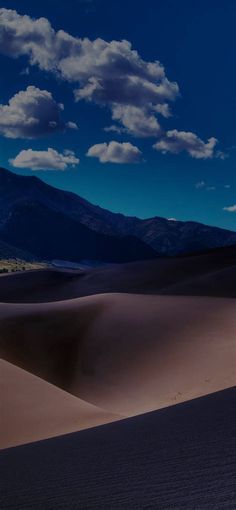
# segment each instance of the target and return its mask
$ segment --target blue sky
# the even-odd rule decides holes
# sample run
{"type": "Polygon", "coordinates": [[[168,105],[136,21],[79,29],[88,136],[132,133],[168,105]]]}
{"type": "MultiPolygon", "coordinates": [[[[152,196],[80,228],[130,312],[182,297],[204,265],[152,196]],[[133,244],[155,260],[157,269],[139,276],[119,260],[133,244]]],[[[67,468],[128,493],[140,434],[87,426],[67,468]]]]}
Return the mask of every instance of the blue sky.
{"type": "MultiPolygon", "coordinates": [[[[64,75],[54,71],[52,61],[48,65],[40,52],[40,64],[30,62],[26,41],[20,37],[9,46],[7,29],[0,36],[0,56],[2,72],[0,78],[0,102],[2,106],[2,128],[0,114],[0,164],[19,173],[37,175],[50,184],[73,191],[93,202],[111,210],[142,217],[161,216],[183,220],[194,220],[235,230],[236,213],[223,209],[236,203],[236,80],[235,61],[236,39],[235,35],[236,15],[236,1],[207,1],[191,2],[187,1],[125,0],[114,2],[107,0],[70,0],[58,2],[54,0],[35,2],[6,0],[1,7],[18,10],[19,17],[13,22],[18,34],[24,21],[20,15],[28,15],[30,20],[46,17],[55,31],[62,29],[73,37],[88,38],[90,42],[100,37],[104,42],[127,40],[138,53],[138,63],[159,61],[163,66],[170,86],[160,104],[168,104],[172,114],[167,118],[146,106],[146,81],[141,83],[140,88],[127,100],[126,62],[121,65],[117,55],[121,46],[115,47],[116,69],[110,60],[111,75],[102,76],[103,66],[97,70],[95,62],[90,59],[100,59],[99,49],[86,56],[87,76],[81,81],[72,77],[76,71],[77,61],[62,71],[64,75]],[[4,108],[12,97],[29,87],[49,93],[37,112],[41,120],[36,127],[28,128],[26,118],[24,131],[17,126],[11,111],[4,108]],[[60,163],[65,170],[34,170],[27,167],[38,158],[45,165],[44,153],[50,148],[61,156],[60,163]],[[135,114],[144,112],[151,126],[153,115],[161,129],[155,127],[149,136],[133,126],[129,106],[135,106],[135,114]],[[52,116],[50,135],[45,128],[45,114],[42,105],[52,116]],[[86,88],[94,74],[99,83],[93,94],[86,88]],[[75,101],[74,90],[85,90],[83,99],[75,101]],[[99,97],[101,80],[105,87],[105,100],[99,97]],[[114,81],[112,74],[118,67],[120,82],[114,81]],[[121,132],[103,130],[114,124],[121,132]],[[56,126],[55,117],[59,113],[62,126],[56,126]],[[207,143],[210,138],[218,139],[209,149],[207,143]],[[67,127],[68,121],[77,124],[79,129],[67,127]],[[121,108],[125,111],[128,122],[118,112],[121,108]],[[107,146],[112,140],[117,144],[108,150],[107,146]],[[115,101],[110,99],[116,86],[115,101]],[[65,106],[63,111],[59,106],[60,102],[65,106]],[[92,157],[85,156],[89,149],[92,157]],[[157,143],[158,149],[152,148],[157,143]]],[[[152,96],[148,87],[147,104],[152,96]]],[[[64,55],[60,49],[59,66],[64,55]]],[[[127,59],[133,58],[127,49],[127,59]]],[[[85,72],[82,65],[79,77],[85,72]]],[[[17,108],[21,99],[17,95],[17,108]]],[[[9,23],[8,29],[12,35],[12,28],[9,23]]]]}

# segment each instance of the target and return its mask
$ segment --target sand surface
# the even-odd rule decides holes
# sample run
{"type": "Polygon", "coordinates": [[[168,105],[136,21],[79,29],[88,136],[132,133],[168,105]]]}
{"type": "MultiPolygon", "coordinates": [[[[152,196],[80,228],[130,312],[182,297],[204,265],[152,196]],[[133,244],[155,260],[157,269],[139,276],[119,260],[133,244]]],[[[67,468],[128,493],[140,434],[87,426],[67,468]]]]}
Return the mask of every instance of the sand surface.
{"type": "Polygon", "coordinates": [[[191,257],[183,257],[102,267],[90,270],[82,274],[75,271],[50,269],[0,276],[0,300],[6,301],[0,305],[0,356],[8,362],[1,361],[0,390],[3,397],[2,446],[18,444],[92,426],[115,419],[119,416],[130,416],[171,405],[235,385],[236,377],[236,300],[218,296],[236,296],[236,271],[234,248],[191,257]]]}
{"type": "Polygon", "coordinates": [[[106,267],[100,267],[86,271],[82,274],[76,271],[53,269],[33,271],[16,274],[0,275],[0,302],[20,302],[25,303],[59,301],[85,296],[104,293],[128,293],[182,295],[191,295],[227,297],[236,297],[236,249],[232,247],[200,255],[188,257],[168,258],[160,258],[155,260],[113,265],[106,267]]]}
{"type": "Polygon", "coordinates": [[[82,276],[70,271],[41,271],[0,277],[0,304],[0,426],[0,461],[2,491],[0,495],[0,509],[42,509],[67,508],[108,509],[140,508],[219,510],[236,508],[235,481],[236,462],[235,425],[236,339],[236,277],[234,258],[229,257],[219,263],[213,256],[194,259],[155,261],[92,270],[82,276]]]}
{"type": "Polygon", "coordinates": [[[0,508],[26,510],[78,509],[97,510],[136,510],[147,509],[170,510],[234,510],[236,506],[235,475],[236,469],[236,436],[235,432],[236,412],[236,388],[225,391],[144,415],[42,442],[1,451],[1,483],[0,508]]]}
{"type": "Polygon", "coordinates": [[[51,437],[87,428],[118,419],[119,417],[106,412],[71,395],[35,376],[3,360],[0,360],[0,448],[4,448],[51,437]]]}
{"type": "Polygon", "coordinates": [[[1,357],[35,374],[78,397],[110,412],[128,416],[167,406],[235,385],[236,379],[236,300],[215,298],[170,296],[152,296],[121,294],[105,294],[52,303],[22,305],[0,304],[0,353],[1,357]]]}

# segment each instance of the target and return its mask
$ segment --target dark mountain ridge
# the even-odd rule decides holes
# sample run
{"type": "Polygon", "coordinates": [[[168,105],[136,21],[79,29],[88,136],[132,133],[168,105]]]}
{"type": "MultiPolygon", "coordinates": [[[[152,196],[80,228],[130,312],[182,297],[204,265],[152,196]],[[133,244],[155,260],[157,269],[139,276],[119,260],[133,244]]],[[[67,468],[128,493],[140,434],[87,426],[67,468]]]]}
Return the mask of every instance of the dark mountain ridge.
{"type": "Polygon", "coordinates": [[[190,221],[189,222],[173,221],[158,217],[146,219],[141,219],[111,212],[90,203],[86,200],[71,192],[57,189],[45,183],[35,176],[21,176],[4,169],[0,169],[0,240],[39,256],[62,258],[66,256],[68,260],[79,260],[83,258],[98,259],[114,262],[119,262],[142,259],[153,258],[158,255],[170,256],[212,249],[224,246],[236,245],[236,232],[213,227],[190,221]],[[35,239],[36,235],[35,228],[38,232],[38,240],[35,239]]]}
{"type": "Polygon", "coordinates": [[[29,251],[41,259],[50,260],[57,258],[64,260],[76,261],[84,259],[99,260],[110,262],[120,262],[131,261],[139,259],[145,260],[146,259],[155,258],[156,254],[154,250],[135,237],[127,236],[121,238],[98,233],[90,229],[84,225],[62,213],[54,210],[37,202],[26,202],[24,203],[19,203],[10,214],[5,228],[0,233],[4,241],[21,249],[29,251]]]}

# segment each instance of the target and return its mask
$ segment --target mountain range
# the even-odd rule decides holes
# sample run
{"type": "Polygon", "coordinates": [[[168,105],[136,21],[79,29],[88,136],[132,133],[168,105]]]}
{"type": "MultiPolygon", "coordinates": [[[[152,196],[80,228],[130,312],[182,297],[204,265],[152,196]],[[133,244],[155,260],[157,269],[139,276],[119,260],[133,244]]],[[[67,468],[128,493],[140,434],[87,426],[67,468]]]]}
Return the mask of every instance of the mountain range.
{"type": "Polygon", "coordinates": [[[84,259],[97,260],[109,262],[124,262],[149,259],[161,256],[171,256],[202,251],[225,246],[236,245],[236,233],[231,231],[190,221],[186,222],[169,220],[159,217],[141,219],[111,212],[91,203],[77,195],[67,191],[57,189],[47,184],[35,176],[22,176],[1,168],[0,173],[0,258],[7,256],[22,256],[48,260],[59,259],[77,261],[84,259]]]}

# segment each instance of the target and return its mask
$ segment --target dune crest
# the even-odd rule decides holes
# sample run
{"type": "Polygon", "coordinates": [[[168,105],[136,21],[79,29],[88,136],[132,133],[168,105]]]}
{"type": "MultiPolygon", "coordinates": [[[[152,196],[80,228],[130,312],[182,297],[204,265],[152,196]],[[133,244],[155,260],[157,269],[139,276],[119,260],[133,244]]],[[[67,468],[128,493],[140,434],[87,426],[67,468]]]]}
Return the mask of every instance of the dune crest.
{"type": "Polygon", "coordinates": [[[236,509],[235,483],[236,457],[235,425],[236,411],[235,403],[236,389],[234,388],[181,404],[157,411],[66,436],[3,451],[1,458],[3,489],[0,499],[0,505],[4,510],[37,508],[48,510],[63,508],[67,509],[114,510],[152,509],[211,510],[236,509]]]}
{"type": "Polygon", "coordinates": [[[113,415],[79,399],[67,393],[39,378],[3,360],[0,360],[0,396],[1,408],[0,431],[0,448],[6,448],[22,444],[40,440],[76,431],[89,428],[112,421],[120,419],[121,417],[113,415]]]}
{"type": "Polygon", "coordinates": [[[69,392],[110,412],[128,416],[171,405],[235,385],[236,341],[236,305],[233,299],[194,297],[149,296],[122,294],[106,294],[53,303],[26,305],[0,304],[0,353],[3,358],[22,367],[69,392]]]}

